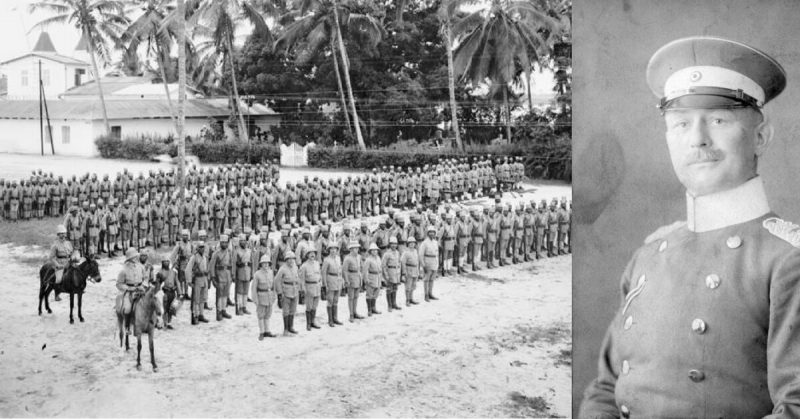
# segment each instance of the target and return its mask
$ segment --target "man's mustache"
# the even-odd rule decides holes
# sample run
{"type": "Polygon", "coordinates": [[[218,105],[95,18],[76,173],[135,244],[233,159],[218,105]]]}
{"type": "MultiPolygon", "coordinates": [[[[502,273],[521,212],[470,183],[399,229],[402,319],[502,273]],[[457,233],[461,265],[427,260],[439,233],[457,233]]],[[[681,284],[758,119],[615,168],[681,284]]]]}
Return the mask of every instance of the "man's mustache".
{"type": "Polygon", "coordinates": [[[723,155],[723,152],[713,149],[698,149],[687,155],[686,160],[687,164],[703,163],[717,161],[721,159],[723,155]]]}

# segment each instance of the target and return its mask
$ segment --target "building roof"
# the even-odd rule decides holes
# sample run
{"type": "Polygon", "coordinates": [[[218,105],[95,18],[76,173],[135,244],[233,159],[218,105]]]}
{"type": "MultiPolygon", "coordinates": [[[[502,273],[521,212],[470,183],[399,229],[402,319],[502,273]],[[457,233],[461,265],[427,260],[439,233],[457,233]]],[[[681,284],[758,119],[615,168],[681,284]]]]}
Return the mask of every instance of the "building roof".
{"type": "MultiPolygon", "coordinates": [[[[108,118],[112,120],[125,119],[155,119],[170,118],[169,106],[166,99],[154,100],[118,100],[106,102],[108,118]]],[[[84,100],[52,100],[47,102],[50,120],[102,120],[102,113],[101,102],[95,98],[84,100]]],[[[224,117],[230,115],[227,99],[187,99],[186,104],[186,118],[224,117]]],[[[0,119],[22,119],[39,120],[39,101],[31,100],[24,100],[4,101],[0,100],[0,119]]],[[[273,110],[263,105],[256,105],[248,109],[244,108],[246,114],[257,116],[268,115],[277,115],[273,110]]]]}
{"type": "MultiPolygon", "coordinates": [[[[109,99],[130,99],[134,97],[145,96],[166,96],[162,83],[153,83],[151,78],[140,76],[107,75],[101,78],[101,83],[104,95],[109,99]],[[116,98],[111,96],[119,96],[116,98]]],[[[59,96],[66,99],[71,99],[97,96],[99,92],[95,80],[91,80],[81,85],[72,87],[59,96]]],[[[178,83],[170,83],[168,86],[172,97],[176,99],[177,95],[178,83]]],[[[196,90],[187,85],[187,96],[197,92],[196,90]]]]}
{"type": "Polygon", "coordinates": [[[61,63],[65,64],[83,66],[89,66],[89,64],[82,60],[71,57],[66,56],[53,52],[32,52],[21,56],[13,58],[3,62],[0,62],[0,65],[3,65],[29,57],[37,57],[50,60],[61,63]]]}
{"type": "Polygon", "coordinates": [[[46,32],[42,32],[39,37],[33,49],[34,52],[38,52],[57,53],[57,52],[48,33],[46,32]]]}

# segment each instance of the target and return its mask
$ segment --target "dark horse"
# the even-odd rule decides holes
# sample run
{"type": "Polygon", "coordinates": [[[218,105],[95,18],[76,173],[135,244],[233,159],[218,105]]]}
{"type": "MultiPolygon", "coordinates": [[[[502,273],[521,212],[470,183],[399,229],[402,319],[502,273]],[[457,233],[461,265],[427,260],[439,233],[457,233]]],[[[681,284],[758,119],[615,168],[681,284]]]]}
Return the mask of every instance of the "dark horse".
{"type": "Polygon", "coordinates": [[[101,282],[101,276],[99,272],[98,264],[93,256],[89,256],[81,263],[76,266],[67,267],[63,274],[61,284],[55,284],[55,270],[52,262],[45,263],[40,269],[40,286],[38,310],[38,314],[42,315],[42,302],[44,299],[45,307],[48,313],[52,313],[49,305],[48,298],[50,291],[55,291],[59,293],[69,293],[70,299],[70,323],[74,323],[73,313],[74,301],[74,295],[77,294],[78,302],[78,315],[80,322],[85,322],[82,313],[82,296],[87,284],[87,280],[97,283],[101,282]]]}
{"type": "Polygon", "coordinates": [[[137,370],[141,369],[141,356],[142,341],[141,337],[142,333],[148,334],[150,357],[154,373],[158,370],[155,360],[154,353],[154,329],[158,326],[163,314],[163,309],[161,300],[155,296],[161,288],[161,282],[156,281],[154,285],[149,288],[134,302],[129,315],[125,316],[120,308],[117,312],[120,342],[120,348],[123,344],[123,334],[126,352],[129,348],[129,342],[128,337],[131,324],[134,326],[134,334],[137,338],[137,370]]]}

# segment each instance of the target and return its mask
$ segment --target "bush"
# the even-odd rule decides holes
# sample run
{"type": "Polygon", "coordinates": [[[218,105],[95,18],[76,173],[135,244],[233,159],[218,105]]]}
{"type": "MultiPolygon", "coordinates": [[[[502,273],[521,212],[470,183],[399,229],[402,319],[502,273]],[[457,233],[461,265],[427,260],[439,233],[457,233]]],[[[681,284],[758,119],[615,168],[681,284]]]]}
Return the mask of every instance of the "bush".
{"type": "Polygon", "coordinates": [[[484,156],[489,153],[493,156],[523,156],[527,176],[531,178],[556,179],[571,181],[571,148],[567,136],[551,145],[536,143],[516,143],[492,146],[481,146],[473,145],[464,151],[444,148],[440,149],[408,146],[391,149],[369,149],[363,152],[356,148],[311,147],[308,151],[308,163],[310,167],[367,169],[392,165],[396,167],[406,168],[438,163],[439,159],[484,156]]]}
{"type": "MultiPolygon", "coordinates": [[[[187,138],[186,149],[187,154],[197,156],[203,163],[233,163],[239,161],[246,162],[249,150],[250,163],[261,162],[263,158],[270,161],[280,158],[280,150],[278,146],[260,143],[252,143],[250,148],[247,143],[229,142],[200,142],[194,143],[187,138]]],[[[127,159],[136,160],[150,160],[153,155],[168,154],[173,157],[177,156],[177,144],[173,141],[168,144],[161,138],[138,137],[130,137],[122,140],[109,136],[100,136],[95,141],[98,151],[103,158],[127,159]]]]}

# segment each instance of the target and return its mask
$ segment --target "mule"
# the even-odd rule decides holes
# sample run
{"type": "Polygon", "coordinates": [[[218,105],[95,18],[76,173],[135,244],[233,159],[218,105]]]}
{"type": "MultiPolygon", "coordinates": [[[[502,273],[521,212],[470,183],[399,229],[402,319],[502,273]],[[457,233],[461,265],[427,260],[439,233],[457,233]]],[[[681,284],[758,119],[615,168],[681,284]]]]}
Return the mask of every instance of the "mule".
{"type": "Polygon", "coordinates": [[[76,266],[67,267],[63,274],[61,284],[55,284],[55,269],[52,262],[45,263],[40,269],[40,286],[38,310],[38,314],[42,315],[42,301],[44,301],[47,312],[52,313],[50,308],[48,299],[51,291],[55,291],[59,293],[68,293],[70,297],[70,308],[69,323],[74,324],[73,310],[74,308],[74,297],[77,293],[78,307],[78,317],[81,323],[85,321],[82,315],[82,296],[87,285],[87,280],[96,283],[100,283],[102,279],[99,270],[98,264],[94,256],[88,256],[86,259],[76,266]]]}
{"type": "Polygon", "coordinates": [[[130,313],[127,316],[123,314],[121,309],[117,310],[117,314],[120,343],[121,348],[123,345],[123,335],[124,337],[124,344],[126,352],[130,349],[129,342],[129,332],[132,324],[134,329],[134,334],[137,338],[137,370],[141,370],[141,362],[142,334],[146,333],[148,336],[150,356],[153,372],[159,371],[154,356],[154,332],[155,328],[160,328],[160,321],[163,314],[162,300],[156,296],[161,287],[161,281],[155,281],[154,285],[146,290],[134,303],[130,313]]]}

